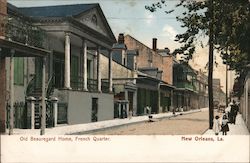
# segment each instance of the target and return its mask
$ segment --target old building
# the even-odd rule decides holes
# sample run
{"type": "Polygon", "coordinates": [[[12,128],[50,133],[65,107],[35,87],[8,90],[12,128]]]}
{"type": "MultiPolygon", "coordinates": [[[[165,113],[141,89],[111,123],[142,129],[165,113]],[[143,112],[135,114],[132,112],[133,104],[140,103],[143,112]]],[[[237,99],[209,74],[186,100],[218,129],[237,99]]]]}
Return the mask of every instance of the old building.
{"type": "Polygon", "coordinates": [[[152,42],[152,49],[148,47],[136,39],[129,35],[126,35],[124,38],[126,47],[129,49],[133,49],[138,51],[138,55],[136,55],[134,62],[138,73],[138,77],[136,81],[137,91],[137,115],[145,114],[146,110],[144,109],[147,107],[151,108],[151,113],[160,113],[170,111],[172,111],[173,105],[173,91],[174,87],[172,86],[173,82],[172,76],[173,72],[173,68],[174,57],[170,55],[168,49],[163,49],[161,50],[157,49],[157,40],[155,37],[152,42]]]}
{"type": "Polygon", "coordinates": [[[224,92],[223,93],[220,79],[214,78],[213,81],[213,94],[214,104],[215,106],[220,105],[224,105],[226,104],[225,100],[226,102],[226,96],[224,92]]]}
{"type": "MultiPolygon", "coordinates": [[[[30,22],[33,20],[29,18],[20,13],[15,7],[9,4],[7,5],[6,1],[1,1],[1,20],[2,25],[1,26],[0,45],[1,69],[0,67],[1,75],[1,104],[0,108],[1,112],[1,132],[5,132],[5,128],[9,128],[9,134],[13,134],[13,128],[17,127],[23,128],[27,128],[31,121],[28,117],[32,116],[29,110],[25,107],[25,97],[27,94],[26,88],[28,87],[29,77],[27,65],[29,64],[28,60],[41,60],[40,83],[40,105],[43,116],[40,120],[45,123],[46,117],[44,116],[46,111],[46,105],[45,101],[46,93],[45,84],[46,78],[45,69],[45,60],[51,52],[45,49],[42,43],[43,39],[36,39],[43,35],[41,29],[32,25],[30,22]]],[[[44,125],[42,128],[46,127],[44,125]]]]}
{"type": "MultiPolygon", "coordinates": [[[[46,80],[46,94],[47,100],[46,104],[47,108],[53,104],[48,104],[54,100],[58,101],[57,110],[47,109],[47,115],[51,120],[51,126],[55,126],[58,124],[77,124],[112,119],[114,117],[112,73],[111,71],[112,65],[112,47],[116,40],[107,22],[99,4],[87,4],[67,5],[38,7],[18,8],[8,3],[8,21],[6,29],[8,30],[12,29],[11,39],[20,42],[25,45],[48,49],[45,62],[46,68],[45,74],[46,80]],[[105,56],[108,64],[102,65],[100,60],[105,56]],[[104,65],[107,72],[101,73],[104,65]],[[31,26],[24,26],[25,23],[31,26]],[[15,26],[10,26],[15,22],[15,26]]],[[[35,128],[40,128],[41,112],[39,111],[42,86],[43,59],[33,57],[29,59],[24,55],[13,62],[15,62],[14,76],[15,78],[15,101],[24,103],[34,98],[35,108],[33,118],[35,118],[35,128]]],[[[8,31],[5,36],[9,37],[8,31]]],[[[7,76],[10,74],[7,70],[7,76]]]]}
{"type": "Polygon", "coordinates": [[[199,98],[197,88],[197,73],[188,63],[181,61],[181,62],[174,65],[173,77],[174,79],[174,86],[176,86],[176,88],[174,94],[174,104],[176,108],[182,109],[185,111],[192,109],[197,109],[199,108],[198,101],[199,98]]]}
{"type": "Polygon", "coordinates": [[[200,70],[196,73],[198,73],[197,76],[197,89],[199,96],[199,108],[203,108],[208,107],[208,77],[200,70]]]}

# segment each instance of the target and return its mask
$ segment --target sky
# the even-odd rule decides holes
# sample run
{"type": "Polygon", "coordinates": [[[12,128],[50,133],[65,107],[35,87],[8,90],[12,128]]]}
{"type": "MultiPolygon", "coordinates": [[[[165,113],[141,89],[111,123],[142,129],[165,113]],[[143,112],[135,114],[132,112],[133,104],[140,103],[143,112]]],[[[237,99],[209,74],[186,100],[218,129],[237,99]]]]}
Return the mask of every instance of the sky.
{"type": "MultiPolygon", "coordinates": [[[[175,17],[181,13],[182,13],[183,9],[178,9],[174,12],[170,14],[166,14],[164,11],[174,9],[175,4],[179,2],[178,0],[167,0],[167,7],[161,9],[156,12],[151,12],[145,9],[145,5],[150,5],[158,0],[6,0],[10,3],[18,7],[41,6],[72,4],[99,3],[110,26],[113,32],[116,37],[121,33],[128,34],[135,38],[146,45],[151,48],[152,46],[152,38],[157,38],[157,48],[161,49],[167,47],[172,51],[180,46],[180,44],[174,41],[176,34],[184,33],[185,29],[181,28],[181,23],[176,21],[175,17]]],[[[208,61],[208,47],[206,46],[202,48],[198,46],[197,51],[192,60],[189,62],[194,69],[206,71],[205,66],[208,61]]],[[[214,68],[214,78],[220,78],[223,91],[225,92],[225,77],[226,71],[225,65],[222,64],[222,61],[218,54],[215,55],[215,59],[218,64],[218,66],[214,68]]],[[[234,73],[229,73],[229,90],[232,88],[234,73]]],[[[206,45],[207,38],[202,38],[203,41],[205,41],[204,45],[206,45]]]]}

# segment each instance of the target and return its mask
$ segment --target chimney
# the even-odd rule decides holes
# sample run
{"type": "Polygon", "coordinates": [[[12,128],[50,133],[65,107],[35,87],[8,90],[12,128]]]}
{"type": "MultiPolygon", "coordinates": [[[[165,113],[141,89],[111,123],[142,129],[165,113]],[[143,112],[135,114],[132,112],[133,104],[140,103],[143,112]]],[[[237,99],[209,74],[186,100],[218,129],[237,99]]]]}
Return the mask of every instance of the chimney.
{"type": "Polygon", "coordinates": [[[4,20],[7,15],[7,0],[0,0],[0,37],[3,37],[5,32],[5,22],[4,20]]]}
{"type": "Polygon", "coordinates": [[[118,37],[118,43],[120,44],[124,44],[124,34],[122,33],[120,33],[118,37]]]}
{"type": "Polygon", "coordinates": [[[157,50],[157,38],[153,38],[152,48],[154,52],[155,51],[157,50]]]}

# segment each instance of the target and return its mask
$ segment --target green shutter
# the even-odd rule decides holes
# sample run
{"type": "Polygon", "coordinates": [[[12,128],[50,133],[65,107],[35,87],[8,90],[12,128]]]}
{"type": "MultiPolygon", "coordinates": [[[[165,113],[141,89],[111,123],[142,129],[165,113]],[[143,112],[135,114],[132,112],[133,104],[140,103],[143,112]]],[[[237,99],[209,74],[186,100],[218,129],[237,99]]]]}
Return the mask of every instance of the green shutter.
{"type": "Polygon", "coordinates": [[[14,58],[14,84],[17,85],[24,85],[24,58],[14,58]]]}

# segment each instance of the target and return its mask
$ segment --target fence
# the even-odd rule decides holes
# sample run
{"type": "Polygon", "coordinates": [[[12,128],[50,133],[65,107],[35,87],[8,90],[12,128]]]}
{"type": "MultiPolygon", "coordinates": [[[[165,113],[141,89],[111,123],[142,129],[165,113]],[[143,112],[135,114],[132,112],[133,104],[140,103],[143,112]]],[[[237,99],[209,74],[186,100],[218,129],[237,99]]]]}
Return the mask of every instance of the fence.
{"type": "MultiPolygon", "coordinates": [[[[27,128],[27,110],[26,103],[24,102],[15,102],[14,105],[14,128],[20,128],[24,129],[27,128]]],[[[9,126],[10,122],[10,106],[11,105],[7,104],[7,117],[6,124],[7,128],[11,127],[9,126]]]]}

